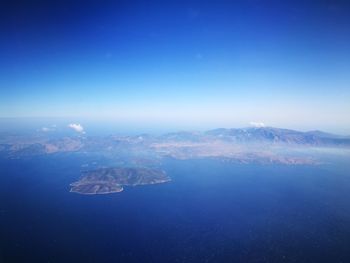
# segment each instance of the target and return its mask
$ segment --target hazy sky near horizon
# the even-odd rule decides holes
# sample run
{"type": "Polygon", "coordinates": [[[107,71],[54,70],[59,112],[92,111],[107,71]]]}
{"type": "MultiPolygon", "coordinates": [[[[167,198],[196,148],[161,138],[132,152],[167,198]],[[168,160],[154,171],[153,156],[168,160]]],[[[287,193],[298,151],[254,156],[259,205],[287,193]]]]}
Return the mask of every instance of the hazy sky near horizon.
{"type": "Polygon", "coordinates": [[[350,134],[350,5],[344,1],[138,1],[19,1],[1,1],[0,8],[0,117],[57,117],[159,125],[168,125],[181,127],[226,127],[243,126],[251,122],[263,122],[267,125],[300,129],[321,129],[350,134]]]}

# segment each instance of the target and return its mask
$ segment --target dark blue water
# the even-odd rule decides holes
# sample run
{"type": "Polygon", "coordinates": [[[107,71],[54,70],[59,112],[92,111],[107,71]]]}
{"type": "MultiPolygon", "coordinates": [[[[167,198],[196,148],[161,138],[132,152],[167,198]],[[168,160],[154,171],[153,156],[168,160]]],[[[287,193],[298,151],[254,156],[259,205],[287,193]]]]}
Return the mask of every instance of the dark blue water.
{"type": "Polygon", "coordinates": [[[72,155],[67,157],[57,155],[24,160],[0,160],[0,195],[0,262],[227,262],[350,262],[350,175],[347,168],[327,165],[313,167],[293,166],[236,165],[204,160],[188,161],[167,160],[163,167],[173,179],[171,183],[127,188],[122,193],[97,196],[85,196],[69,192],[69,183],[79,178],[81,167],[87,160],[82,157],[72,155]]]}

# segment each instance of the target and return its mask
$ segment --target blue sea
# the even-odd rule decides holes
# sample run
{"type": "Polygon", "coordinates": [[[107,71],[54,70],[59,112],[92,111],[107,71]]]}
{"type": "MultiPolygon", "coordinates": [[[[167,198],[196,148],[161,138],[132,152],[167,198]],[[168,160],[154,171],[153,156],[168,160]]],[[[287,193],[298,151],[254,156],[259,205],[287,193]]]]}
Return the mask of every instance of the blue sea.
{"type": "Polygon", "coordinates": [[[162,167],[173,180],[169,183],[145,186],[127,187],[119,194],[87,196],[69,192],[69,184],[79,178],[82,167],[88,162],[100,162],[81,155],[52,155],[16,160],[0,158],[0,262],[142,262],[333,262],[350,262],[350,166],[346,164],[326,164],[314,166],[254,165],[226,163],[212,160],[165,160],[162,167]]]}

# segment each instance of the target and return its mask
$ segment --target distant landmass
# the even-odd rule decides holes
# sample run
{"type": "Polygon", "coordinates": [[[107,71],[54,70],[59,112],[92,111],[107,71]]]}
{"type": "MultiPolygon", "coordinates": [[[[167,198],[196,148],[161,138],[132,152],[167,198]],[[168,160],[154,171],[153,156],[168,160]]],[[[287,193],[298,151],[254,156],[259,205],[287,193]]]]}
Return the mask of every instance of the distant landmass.
{"type": "Polygon", "coordinates": [[[118,136],[114,135],[97,137],[91,137],[84,135],[74,136],[54,137],[44,132],[39,132],[33,136],[0,136],[0,153],[10,158],[19,158],[29,156],[64,153],[77,153],[102,155],[112,159],[119,158],[127,159],[130,166],[147,166],[151,163],[159,163],[163,158],[168,157],[180,159],[209,158],[221,159],[225,161],[244,163],[285,164],[289,165],[314,164],[318,163],[314,155],[300,155],[300,149],[325,148],[350,149],[350,137],[331,134],[320,131],[312,131],[306,132],[270,127],[248,127],[250,128],[230,129],[221,128],[202,132],[190,132],[186,131],[170,133],[158,136],[146,134],[134,136],[118,136]]]}
{"type": "Polygon", "coordinates": [[[79,181],[70,184],[71,188],[70,192],[75,192],[81,194],[105,194],[119,192],[123,191],[123,186],[130,186],[143,185],[164,183],[170,181],[170,179],[164,171],[155,169],[139,168],[104,168],[85,172],[79,181]]]}
{"type": "Polygon", "coordinates": [[[0,154],[8,158],[29,158],[42,155],[65,154],[75,154],[102,159],[104,163],[87,164],[81,169],[85,171],[79,180],[70,184],[70,191],[82,194],[104,194],[122,192],[124,186],[130,186],[163,183],[171,179],[159,168],[165,158],[174,158],[179,160],[200,159],[214,159],[222,162],[242,164],[283,165],[317,165],[323,163],[319,158],[320,153],[326,152],[331,154],[338,153],[350,153],[350,137],[331,134],[320,131],[303,132],[285,129],[269,127],[251,127],[238,129],[227,129],[223,128],[200,132],[183,131],[154,136],[156,135],[143,134],[135,136],[89,136],[85,135],[65,136],[61,137],[43,132],[39,132],[32,136],[0,135],[0,154]]]}

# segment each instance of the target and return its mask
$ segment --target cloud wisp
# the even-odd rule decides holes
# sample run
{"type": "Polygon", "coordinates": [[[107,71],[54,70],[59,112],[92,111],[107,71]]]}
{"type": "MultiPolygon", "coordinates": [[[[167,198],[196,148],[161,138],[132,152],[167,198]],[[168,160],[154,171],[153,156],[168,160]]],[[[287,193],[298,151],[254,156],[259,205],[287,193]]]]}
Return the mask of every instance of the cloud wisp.
{"type": "Polygon", "coordinates": [[[83,126],[80,124],[79,124],[72,123],[68,125],[68,127],[79,133],[84,134],[85,134],[85,132],[83,126]]]}
{"type": "Polygon", "coordinates": [[[52,124],[54,125],[42,127],[41,130],[43,132],[50,132],[55,131],[57,126],[55,125],[57,124],[52,124]]]}
{"type": "Polygon", "coordinates": [[[266,125],[262,122],[250,122],[250,125],[254,127],[259,128],[266,127],[266,125]]]}

